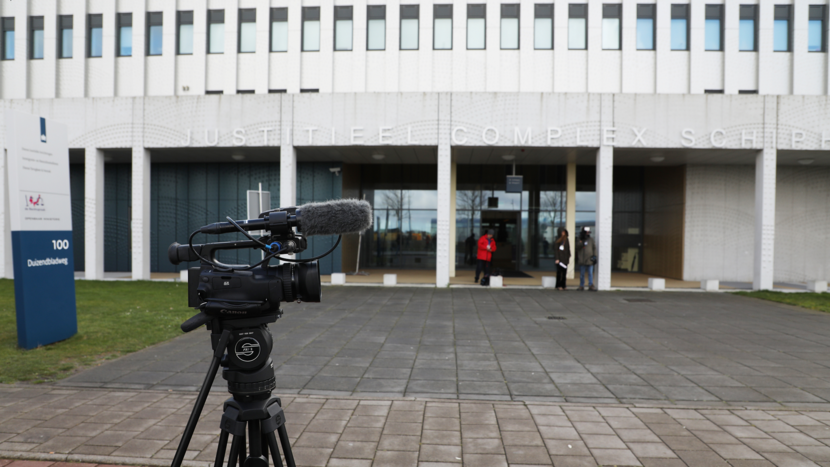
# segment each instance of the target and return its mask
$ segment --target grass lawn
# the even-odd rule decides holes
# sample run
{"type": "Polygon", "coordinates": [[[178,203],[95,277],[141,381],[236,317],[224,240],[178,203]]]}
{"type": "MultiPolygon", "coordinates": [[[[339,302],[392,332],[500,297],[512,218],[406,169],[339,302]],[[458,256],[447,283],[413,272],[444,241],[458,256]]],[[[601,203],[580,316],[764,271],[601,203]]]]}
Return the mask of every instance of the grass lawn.
{"type": "Polygon", "coordinates": [[[769,291],[754,291],[752,292],[736,292],[737,295],[752,297],[798,306],[814,310],[826,312],[830,312],[830,293],[789,293],[769,291]]]}
{"type": "Polygon", "coordinates": [[[94,365],[103,360],[111,359],[146,347],[182,334],[179,325],[195,313],[186,306],[186,284],[162,282],[94,281],[76,281],[76,293],[78,332],[75,336],[63,341],[28,351],[18,348],[13,280],[0,280],[0,383],[53,381],[68,376],[79,368],[94,365]]]}

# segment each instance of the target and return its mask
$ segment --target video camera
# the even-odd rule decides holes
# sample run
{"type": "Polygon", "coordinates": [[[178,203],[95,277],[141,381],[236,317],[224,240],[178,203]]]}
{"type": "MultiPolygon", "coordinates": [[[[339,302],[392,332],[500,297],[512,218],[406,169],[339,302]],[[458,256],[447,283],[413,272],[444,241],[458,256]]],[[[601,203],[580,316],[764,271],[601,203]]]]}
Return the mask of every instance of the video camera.
{"type": "Polygon", "coordinates": [[[298,260],[281,256],[299,253],[307,249],[307,237],[314,235],[336,235],[361,232],[372,225],[372,210],[368,202],[355,200],[338,200],[321,203],[311,203],[297,207],[281,208],[264,212],[256,219],[236,221],[228,217],[228,222],[220,222],[204,226],[192,233],[187,244],[172,243],[168,249],[168,258],[172,264],[190,261],[200,261],[200,267],[188,268],[188,306],[199,309],[200,313],[182,324],[182,330],[188,332],[215,319],[241,319],[280,313],[279,302],[319,302],[321,298],[320,271],[316,260],[331,253],[339,245],[340,237],[329,251],[314,258],[298,260]],[[264,259],[255,265],[232,265],[219,262],[215,256],[220,250],[259,249],[264,252],[264,259]],[[192,243],[194,236],[199,233],[216,235],[241,231],[249,240],[196,244],[192,243]],[[248,231],[263,231],[267,233],[259,238],[252,237],[248,231]],[[270,259],[278,259],[288,264],[269,266],[270,259]]]}

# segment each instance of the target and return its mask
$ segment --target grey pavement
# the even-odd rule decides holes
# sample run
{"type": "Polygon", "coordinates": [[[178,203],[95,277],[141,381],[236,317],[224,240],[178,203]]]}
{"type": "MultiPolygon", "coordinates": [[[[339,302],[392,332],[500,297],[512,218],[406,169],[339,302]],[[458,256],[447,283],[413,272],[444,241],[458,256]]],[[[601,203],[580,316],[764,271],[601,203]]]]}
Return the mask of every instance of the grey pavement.
{"type": "MultiPolygon", "coordinates": [[[[272,326],[278,393],[307,395],[446,398],[590,403],[710,405],[830,408],[830,315],[728,294],[621,292],[600,293],[530,289],[465,289],[326,287],[320,304],[285,304],[285,316],[272,326]]],[[[191,391],[201,385],[210,355],[209,334],[203,328],[173,340],[98,366],[61,381],[60,386],[191,391]]],[[[214,387],[225,386],[218,377],[214,387]]]]}
{"type": "MultiPolygon", "coordinates": [[[[537,465],[582,466],[708,467],[713,466],[754,467],[830,467],[830,411],[777,408],[697,408],[566,403],[338,397],[296,395],[282,398],[287,429],[298,467],[496,467],[537,465]]],[[[0,386],[0,467],[7,463],[2,459],[27,459],[55,462],[84,462],[88,465],[17,462],[10,467],[91,467],[95,464],[169,465],[195,398],[195,393],[107,389],[73,389],[45,386],[0,386]]],[[[209,467],[218,449],[218,427],[225,393],[211,394],[185,457],[185,467],[209,467]]]]}

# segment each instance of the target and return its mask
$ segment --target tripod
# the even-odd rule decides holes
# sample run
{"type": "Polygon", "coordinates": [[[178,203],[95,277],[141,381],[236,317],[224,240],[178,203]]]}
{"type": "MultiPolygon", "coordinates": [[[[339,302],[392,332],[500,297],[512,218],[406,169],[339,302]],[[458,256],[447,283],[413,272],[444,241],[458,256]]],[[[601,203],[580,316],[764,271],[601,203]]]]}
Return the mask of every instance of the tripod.
{"type": "Polygon", "coordinates": [[[215,318],[201,312],[181,325],[186,333],[206,323],[211,331],[211,339],[214,352],[210,365],[175,455],[170,467],[180,467],[219,367],[223,366],[222,376],[228,383],[228,390],[233,396],[223,404],[223,414],[220,425],[220,433],[214,467],[223,467],[229,435],[233,435],[227,467],[236,467],[238,461],[240,467],[269,467],[269,451],[275,467],[283,467],[276,436],[278,436],[287,467],[296,467],[285,424],[285,419],[280,399],[270,395],[276,384],[271,356],[272,338],[267,326],[281,316],[281,312],[254,318],[237,319],[215,318]],[[248,449],[246,453],[246,437],[248,449]]]}

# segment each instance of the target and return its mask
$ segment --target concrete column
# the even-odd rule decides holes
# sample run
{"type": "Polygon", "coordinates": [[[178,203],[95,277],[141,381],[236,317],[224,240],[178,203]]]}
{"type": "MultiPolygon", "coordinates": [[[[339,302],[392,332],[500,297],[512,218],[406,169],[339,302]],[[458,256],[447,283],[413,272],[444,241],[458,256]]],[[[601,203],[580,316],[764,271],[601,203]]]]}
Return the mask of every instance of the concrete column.
{"type": "Polygon", "coordinates": [[[13,278],[13,265],[11,231],[8,185],[7,162],[6,150],[4,149],[0,154],[0,278],[5,278],[9,279],[13,278]]]}
{"type": "Polygon", "coordinates": [[[613,146],[601,146],[597,152],[596,167],[596,230],[594,238],[597,248],[597,254],[598,262],[595,268],[595,284],[598,290],[609,290],[611,286],[611,257],[613,206],[613,146]]]}
{"type": "Polygon", "coordinates": [[[441,93],[439,99],[437,165],[437,230],[436,235],[437,239],[436,252],[436,287],[445,287],[449,286],[450,271],[451,215],[452,165],[450,131],[450,117],[451,99],[449,93],[441,93]]]}
{"type": "Polygon", "coordinates": [[[85,183],[84,187],[85,205],[85,214],[84,218],[85,230],[85,279],[103,279],[104,275],[104,154],[102,150],[93,147],[85,149],[85,183]]]}
{"type": "Polygon", "coordinates": [[[753,280],[753,290],[765,290],[772,289],[774,276],[775,210],[776,186],[776,172],[777,156],[775,147],[766,147],[756,155],[755,170],[755,242],[753,280]]]}
{"type": "Polygon", "coordinates": [[[150,205],[151,201],[151,155],[149,150],[141,147],[137,147],[132,149],[132,207],[131,211],[132,263],[132,280],[150,280],[150,256],[151,248],[150,239],[151,211],[150,205]]]}
{"type": "Polygon", "coordinates": [[[456,202],[457,180],[457,165],[455,162],[451,162],[450,189],[450,221],[449,225],[450,231],[449,254],[449,277],[456,277],[456,248],[457,244],[456,219],[456,202]]]}
{"type": "Polygon", "coordinates": [[[296,205],[297,201],[296,194],[296,179],[297,175],[296,162],[297,156],[296,149],[289,144],[280,146],[280,194],[279,207],[288,207],[296,205]]]}
{"type": "Polygon", "coordinates": [[[567,165],[566,212],[566,228],[569,233],[569,239],[572,256],[571,261],[568,266],[567,278],[572,279],[575,277],[576,254],[575,243],[578,234],[576,231],[575,221],[576,213],[575,205],[576,189],[576,162],[569,162],[567,165]]]}

